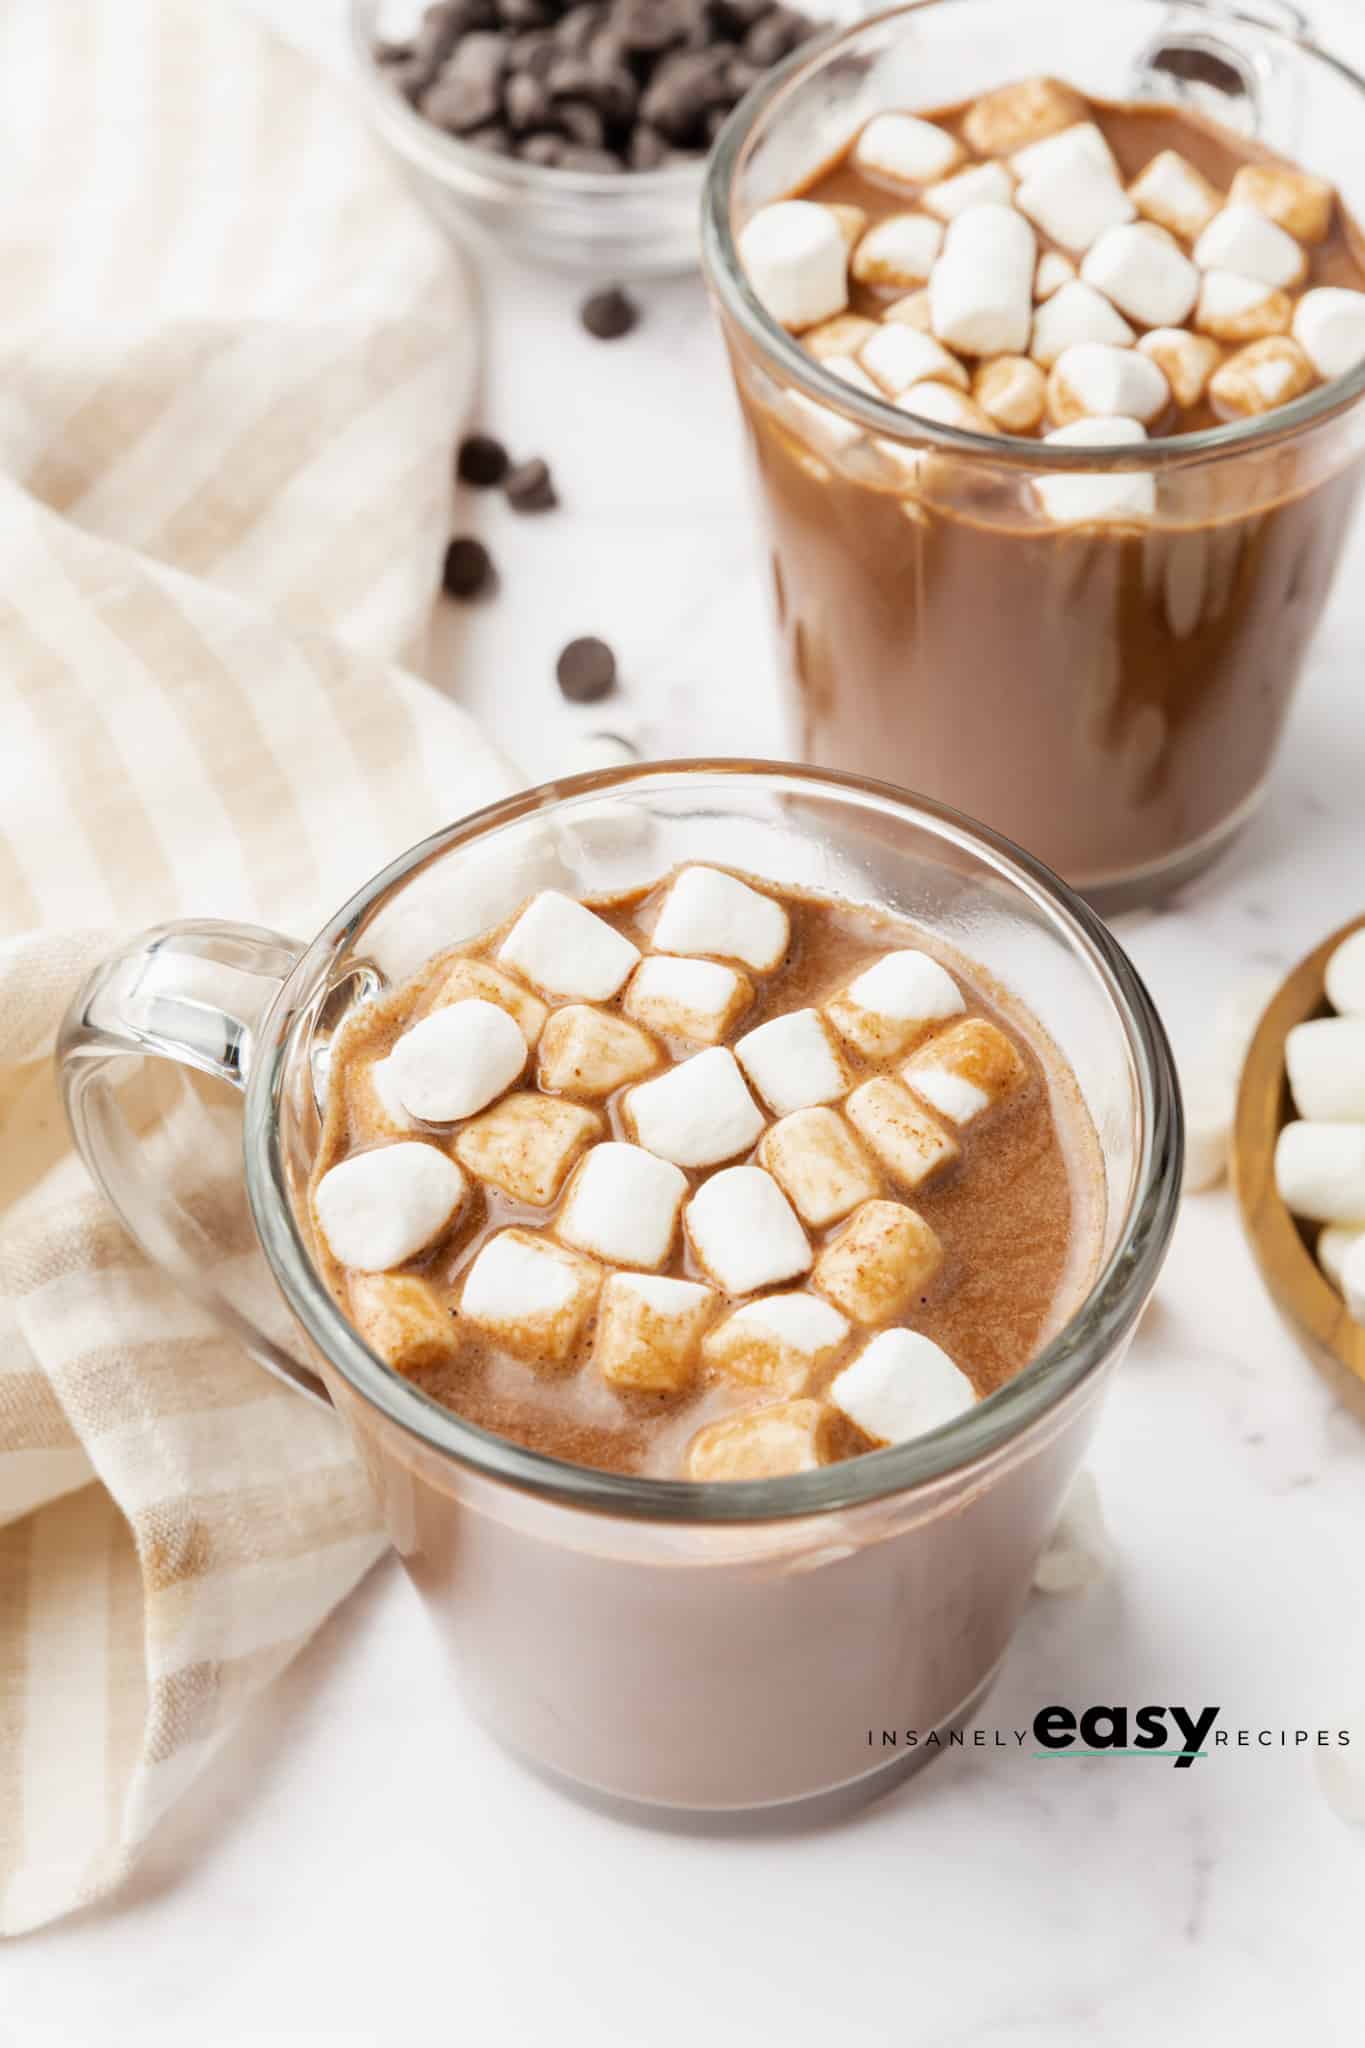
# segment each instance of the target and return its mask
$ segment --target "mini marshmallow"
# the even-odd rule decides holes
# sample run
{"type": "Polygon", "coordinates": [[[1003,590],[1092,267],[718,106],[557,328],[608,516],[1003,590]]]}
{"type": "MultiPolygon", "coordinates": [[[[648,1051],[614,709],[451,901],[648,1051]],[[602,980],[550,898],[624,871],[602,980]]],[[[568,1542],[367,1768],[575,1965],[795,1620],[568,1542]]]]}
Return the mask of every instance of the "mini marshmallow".
{"type": "Polygon", "coordinates": [[[592,1261],[535,1233],[507,1228],[483,1245],[467,1272],[460,1304],[460,1319],[491,1337],[501,1348],[542,1369],[553,1370],[567,1366],[593,1312],[602,1280],[601,1269],[592,1261]]]}
{"type": "MultiPolygon", "coordinates": [[[[1109,474],[1048,475],[1032,479],[1046,517],[1058,524],[1131,523],[1150,519],[1156,508],[1156,481],[1150,474],[1117,472],[1109,474]]],[[[1116,418],[1080,419],[1047,435],[1048,443],[1093,447],[1117,447],[1146,441],[1146,429],[1138,419],[1116,418]]]]}
{"type": "Polygon", "coordinates": [[[1307,258],[1298,241],[1251,206],[1229,204],[1209,222],[1194,245],[1194,260],[1201,269],[1229,271],[1246,278],[1257,279],[1275,288],[1290,290],[1301,284],[1307,272],[1307,258]]]}
{"type": "Polygon", "coordinates": [[[1365,1223],[1357,1225],[1326,1224],[1319,1232],[1316,1249],[1317,1261],[1326,1278],[1339,1293],[1343,1291],[1343,1271],[1347,1255],[1359,1244],[1365,1241],[1365,1223]]]}
{"type": "Polygon", "coordinates": [[[947,175],[964,157],[962,146],[952,134],[934,124],[909,114],[892,112],[874,116],[861,131],[852,153],[853,166],[875,178],[911,185],[929,184],[947,175]]]}
{"type": "Polygon", "coordinates": [[[1070,123],[1062,129],[1011,153],[1012,167],[1019,178],[1076,175],[1082,177],[1104,177],[1118,182],[1119,166],[1101,129],[1092,120],[1070,123]]]}
{"type": "Polygon", "coordinates": [[[848,359],[856,357],[862,345],[880,330],[879,324],[861,315],[843,314],[806,332],[801,339],[803,347],[818,360],[827,360],[832,357],[848,359]]]}
{"type": "Polygon", "coordinates": [[[1291,1093],[1299,1116],[1312,1121],[1365,1124],[1365,1017],[1339,1016],[1313,1019],[1291,1028],[1285,1039],[1285,1060],[1291,1093]]]}
{"type": "Polygon", "coordinates": [[[373,1351],[398,1372],[406,1374],[443,1363],[458,1354],[459,1344],[456,1320],[429,1283],[416,1275],[353,1273],[346,1288],[349,1319],[373,1351]]]}
{"type": "MultiPolygon", "coordinates": [[[[785,391],[781,398],[781,406],[810,443],[827,455],[840,456],[861,439],[862,431],[857,423],[795,391],[785,391]]],[[[821,359],[828,372],[878,398],[882,394],[852,358],[832,356],[821,359]]],[[[812,471],[823,481],[828,481],[828,472],[816,463],[812,471]]]]}
{"type": "Polygon", "coordinates": [[[943,1249],[933,1231],[917,1212],[899,1203],[873,1199],[856,1210],[844,1231],[821,1251],[812,1275],[813,1285],[853,1321],[866,1325],[879,1323],[904,1312],[913,1297],[923,1292],[942,1264],[943,1249]]]}
{"type": "Polygon", "coordinates": [[[941,220],[951,221],[969,209],[988,204],[1006,206],[1012,202],[1015,181],[1008,169],[998,161],[972,166],[930,187],[921,194],[923,205],[941,220]]]}
{"type": "Polygon", "coordinates": [[[845,1114],[894,1181],[910,1192],[959,1157],[958,1145],[921,1107],[907,1089],[891,1077],[879,1076],[865,1082],[849,1095],[845,1114]]]}
{"type": "Polygon", "coordinates": [[[1275,1155],[1276,1186],[1281,1198],[1292,1213],[1318,1223],[1365,1224],[1365,1125],[1298,1121],[1287,1123],[1280,1132],[1275,1155]]]}
{"type": "Polygon", "coordinates": [[[971,397],[940,382],[918,382],[894,400],[898,408],[918,418],[963,431],[986,433],[991,431],[991,421],[971,397]]]}
{"type": "Polygon", "coordinates": [[[931,329],[931,305],[928,290],[922,287],[896,301],[883,312],[882,324],[892,323],[909,327],[923,333],[929,333],[931,329]]]}
{"type": "Polygon", "coordinates": [[[713,868],[695,866],[684,869],[672,883],[653,932],[654,950],[687,955],[711,955],[737,960],[760,972],[770,972],[782,963],[789,941],[789,920],[782,905],[732,875],[713,868]]]}
{"type": "Polygon", "coordinates": [[[1244,342],[1287,333],[1293,320],[1293,304],[1287,293],[1256,279],[1247,278],[1228,271],[1212,270],[1205,274],[1194,313],[1194,324],[1200,331],[1227,342],[1244,342]]]}
{"type": "Polygon", "coordinates": [[[430,1144],[407,1140],[350,1156],[321,1175],[314,1194],[314,1210],[320,1233],[339,1264],[361,1271],[382,1272],[401,1265],[425,1249],[443,1233],[462,1207],[467,1193],[466,1178],[454,1161],[430,1144]]]}
{"type": "Polygon", "coordinates": [[[651,1275],[618,1273],[609,1276],[603,1288],[593,1348],[593,1361],[602,1378],[617,1387],[668,1393],[683,1391],[693,1380],[701,1336],[720,1304],[713,1290],[693,1282],[651,1275]]]}
{"type": "Polygon", "coordinates": [[[1304,293],[1293,315],[1293,333],[1321,378],[1328,380],[1350,373],[1365,357],[1365,293],[1334,287],[1321,287],[1304,293]]]}
{"type": "Polygon", "coordinates": [[[1026,351],[1032,322],[1032,286],[1037,246],[1032,229],[1019,213],[1009,206],[981,205],[962,213],[951,223],[929,283],[932,330],[943,344],[970,354],[989,355],[1026,351]]]}
{"type": "Polygon", "coordinates": [[[1365,1013],[1365,925],[1343,939],[1330,956],[1325,969],[1325,984],[1328,1000],[1339,1013],[1350,1014],[1365,1013]]]}
{"type": "MultiPolygon", "coordinates": [[[[1023,175],[1014,196],[1018,209],[1036,224],[1051,241],[1072,252],[1085,252],[1106,230],[1133,220],[1137,210],[1111,169],[1101,169],[1086,145],[1072,144],[1068,161],[1058,161],[1023,175]]],[[[1065,143],[1065,136],[1054,139],[1059,151],[1065,143]]],[[[1047,142],[1037,147],[1050,150],[1055,144],[1047,142]]]]}
{"type": "Polygon", "coordinates": [[[1321,244],[1330,231],[1335,195],[1333,185],[1304,171],[1281,164],[1245,164],[1235,173],[1228,197],[1232,204],[1251,208],[1267,217],[1301,244],[1321,244]]]}
{"type": "Polygon", "coordinates": [[[677,1166],[702,1167],[716,1164],[748,1151],[758,1140],[766,1121],[747,1088],[733,1053],[723,1046],[698,1053],[665,1073],[632,1089],[625,1099],[625,1115],[642,1147],[677,1166]]]}
{"type": "Polygon", "coordinates": [[[830,1383],[828,1400],[875,1444],[888,1445],[907,1441],[949,1424],[974,1405],[976,1396],[970,1380],[938,1345],[924,1335],[900,1327],[882,1332],[830,1383]]]}
{"type": "Polygon", "coordinates": [[[1076,280],[1078,274],[1074,262],[1060,251],[1048,250],[1040,255],[1035,272],[1034,289],[1035,301],[1045,301],[1068,283],[1076,280]]]}
{"type": "Polygon", "coordinates": [[[1139,350],[1156,364],[1166,378],[1175,402],[1185,410],[1197,405],[1203,396],[1209,378],[1221,359],[1221,351],[1215,342],[1182,328],[1157,327],[1142,336],[1137,345],[1139,350]]]}
{"type": "MultiPolygon", "coordinates": [[[[1127,189],[1142,216],[1188,242],[1193,242],[1223,206],[1223,194],[1192,164],[1175,150],[1166,150],[1153,157],[1127,189]]],[[[1173,320],[1185,317],[1181,315],[1170,316],[1173,320]]]]}
{"type": "Polygon", "coordinates": [[[982,156],[1010,155],[1074,125],[1085,113],[1085,103],[1077,92],[1049,77],[1038,77],[1001,86],[973,103],[963,120],[963,131],[970,147],[982,156]]]}
{"type": "Polygon", "coordinates": [[[1081,265],[1081,279],[1108,297],[1123,313],[1144,327],[1175,326],[1187,319],[1200,292],[1201,276],[1197,267],[1165,230],[1146,221],[1110,228],[1089,249],[1081,265]]]}
{"type": "Polygon", "coordinates": [[[836,221],[847,251],[851,252],[866,229],[868,217],[865,210],[857,205],[836,202],[827,204],[826,209],[836,221]]]}
{"type": "Polygon", "coordinates": [[[388,1061],[393,1085],[406,1110],[428,1122],[450,1122],[473,1115],[512,1085],[526,1065],[527,1045],[518,1026],[506,1011],[480,998],[466,998],[429,1013],[398,1039],[388,1061]]]}
{"type": "Polygon", "coordinates": [[[738,238],[738,254],[752,291],[771,316],[783,327],[798,332],[843,311],[847,303],[847,252],[840,225],[826,207],[808,201],[786,200],[760,209],[747,221],[738,238]]]}
{"type": "Polygon", "coordinates": [[[827,1365],[848,1335],[849,1323],[837,1310],[817,1296],[800,1292],[766,1296],[737,1308],[710,1331],[702,1347],[703,1365],[713,1375],[742,1385],[757,1387],[787,1398],[807,1391],[813,1374],[827,1365]]]}
{"type": "Polygon", "coordinates": [[[1188,1193],[1204,1192],[1218,1185],[1227,1173],[1236,1101],[1236,1078],[1223,1063],[1207,1060],[1181,1069],[1181,1090],[1185,1116],[1185,1144],[1182,1189],[1188,1193]]]}
{"type": "Polygon", "coordinates": [[[546,890],[537,895],[516,921],[499,950],[499,959],[524,974],[534,985],[557,997],[583,1001],[604,1001],[615,995],[641,956],[637,947],[583,904],[556,891],[546,890]]]}
{"type": "Polygon", "coordinates": [[[1008,355],[994,358],[981,365],[973,381],[972,394],[975,401],[994,424],[1011,434],[1029,434],[1041,423],[1046,408],[1046,379],[1040,367],[1027,356],[1008,355]]]}
{"type": "Polygon", "coordinates": [[[824,1448],[830,1417],[824,1404],[811,1398],[765,1404],[760,1408],[707,1425],[692,1440],[686,1455],[686,1477],[695,1481],[749,1481],[784,1476],[817,1469],[824,1463],[824,1448]]]}
{"type": "Polygon", "coordinates": [[[406,1109],[399,1095],[390,1059],[386,1058],[348,1067],[345,1072],[347,1106],[353,1133],[366,1137],[386,1137],[413,1132],[419,1128],[417,1120],[406,1109]]]}
{"type": "Polygon", "coordinates": [[[495,1186],[515,1200],[544,1207],[556,1199],[576,1158],[601,1133],[602,1121],[597,1113],[582,1106],[534,1092],[513,1093],[466,1125],[455,1140],[455,1153],[461,1164],[476,1179],[495,1186]]]}
{"type": "Polygon", "coordinates": [[[1027,1069],[1015,1044],[994,1024],[982,1018],[967,1018],[951,1026],[910,1057],[901,1070],[902,1078],[919,1097],[954,1123],[965,1124],[1017,1091],[1027,1079],[1027,1069]]]}
{"type": "Polygon", "coordinates": [[[644,959],[628,985],[622,1006],[629,1017],[666,1036],[682,1038],[698,1045],[713,1045],[728,1034],[734,1023],[753,1000],[753,986],[747,977],[733,969],[706,959],[684,958],[659,954],[644,959]]]}
{"type": "Polygon", "coordinates": [[[930,275],[943,240],[942,223],[922,213],[907,212],[888,216],[874,225],[861,239],[851,259],[852,276],[863,284],[905,288],[923,283],[930,275]]]}
{"type": "Polygon", "coordinates": [[[806,1008],[777,1015],[739,1039],[734,1051],[750,1083],[775,1115],[782,1116],[799,1109],[839,1099],[849,1087],[851,1076],[817,1009],[806,1008]]]}
{"type": "Polygon", "coordinates": [[[1357,1323],[1365,1327],[1365,1246],[1358,1242],[1346,1254],[1341,1267],[1341,1289],[1349,1316],[1357,1323]]]}
{"type": "Polygon", "coordinates": [[[1298,397],[1311,388],[1315,380],[1312,365],[1300,347],[1288,335],[1278,335],[1252,343],[1224,361],[1211,377],[1208,388],[1211,400],[1221,416],[1252,416],[1265,413],[1298,397]]]}
{"type": "Polygon", "coordinates": [[[543,1034],[539,1051],[538,1082],[541,1089],[556,1094],[578,1095],[597,1100],[642,1077],[661,1064],[660,1050],[645,1033],[623,1019],[578,1003],[553,1012],[543,1034]]]}
{"type": "Polygon", "coordinates": [[[807,1227],[819,1229],[842,1219],[861,1203],[880,1194],[880,1183],[874,1168],[844,1120],[834,1110],[819,1106],[796,1111],[782,1118],[766,1132],[757,1152],[760,1164],[773,1175],[807,1227]]]}
{"type": "Polygon", "coordinates": [[[1083,1471],[1073,1482],[1058,1520],[1035,1566],[1032,1583],[1036,1590],[1053,1595],[1081,1592],[1105,1579],[1113,1565],[1113,1548],[1105,1525],[1098,1490],[1092,1474],[1083,1471]]]}
{"type": "Polygon", "coordinates": [[[1098,343],[1082,343],[1067,349],[1055,362],[1048,381],[1048,407],[1059,426],[1066,426],[1081,418],[1132,418],[1148,424],[1170,405],[1170,388],[1160,368],[1147,356],[1132,348],[1118,348],[1098,343]]]}
{"type": "Polygon", "coordinates": [[[1135,338],[1134,330],[1105,296],[1078,279],[1064,284],[1036,310],[1029,354],[1048,370],[1069,347],[1091,342],[1118,347],[1131,345],[1135,338]]]}
{"type": "Polygon", "coordinates": [[[579,1166],[555,1221],[558,1235],[566,1242],[610,1264],[656,1269],[665,1262],[673,1243],[679,1208],[687,1192],[686,1178],[677,1167],[634,1145],[611,1141],[593,1146],[579,1166]]]}
{"type": "Polygon", "coordinates": [[[936,1024],[961,1012],[965,1006],[960,989],[949,972],[930,956],[912,948],[887,953],[864,970],[825,1005],[825,1016],[853,1050],[870,1059],[889,1059],[904,1052],[936,1024]]]}
{"type": "Polygon", "coordinates": [[[739,1166],[716,1173],[699,1187],[685,1210],[685,1228],[693,1253],[704,1271],[724,1292],[738,1296],[793,1278],[810,1270],[811,1250],[800,1223],[775,1180],[759,1167],[739,1166]]]}
{"type": "Polygon", "coordinates": [[[893,323],[877,327],[860,352],[860,360],[884,391],[894,397],[923,381],[940,381],[966,390],[969,382],[965,367],[936,340],[905,325],[893,323]]]}
{"type": "Polygon", "coordinates": [[[453,960],[447,968],[435,992],[431,1005],[432,1010],[469,998],[478,998],[505,1010],[517,1024],[529,1048],[536,1046],[548,1014],[546,1006],[519,982],[483,959],[467,956],[453,960]]]}

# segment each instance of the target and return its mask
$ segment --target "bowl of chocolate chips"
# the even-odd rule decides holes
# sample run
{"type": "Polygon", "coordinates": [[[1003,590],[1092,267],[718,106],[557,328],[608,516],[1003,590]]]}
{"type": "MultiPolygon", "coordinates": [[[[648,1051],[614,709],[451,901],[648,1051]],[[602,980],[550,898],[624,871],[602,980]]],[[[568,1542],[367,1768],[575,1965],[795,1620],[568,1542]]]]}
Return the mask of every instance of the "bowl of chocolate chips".
{"type": "Polygon", "coordinates": [[[351,0],[352,46],[375,126],[430,210],[461,240],[474,225],[523,258],[568,270],[635,276],[683,271],[696,263],[702,169],[711,144],[736,104],[769,70],[838,19],[862,10],[850,0],[803,10],[781,0],[420,0],[351,0]]]}

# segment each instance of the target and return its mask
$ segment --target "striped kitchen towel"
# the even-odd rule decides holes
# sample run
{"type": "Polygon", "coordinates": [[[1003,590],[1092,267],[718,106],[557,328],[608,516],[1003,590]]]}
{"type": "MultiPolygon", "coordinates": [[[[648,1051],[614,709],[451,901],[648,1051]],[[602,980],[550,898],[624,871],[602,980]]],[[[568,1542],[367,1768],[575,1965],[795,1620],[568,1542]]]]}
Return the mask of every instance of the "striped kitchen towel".
{"type": "MultiPolygon", "coordinates": [[[[264,1375],[136,1251],[73,1156],[52,1082],[53,1034],[79,978],[118,933],[187,913],[246,919],[306,937],[355,886],[414,838],[514,786],[511,775],[458,710],[396,666],[419,664],[448,516],[449,448],[475,374],[474,312],[448,249],[412,208],[343,99],[307,62],[220,0],[9,0],[0,15],[0,270],[6,284],[0,383],[0,1931],[15,1933],[71,1910],[116,1885],[154,1823],[383,1546],[372,1504],[337,1423],[264,1375]]],[[[246,1259],[238,1201],[202,1212],[215,1255],[246,1259]]],[[[231,1159],[227,1112],[206,1094],[201,1134],[231,1159]]],[[[149,1147],[167,1134],[151,1095],[144,1110],[149,1147]]]]}

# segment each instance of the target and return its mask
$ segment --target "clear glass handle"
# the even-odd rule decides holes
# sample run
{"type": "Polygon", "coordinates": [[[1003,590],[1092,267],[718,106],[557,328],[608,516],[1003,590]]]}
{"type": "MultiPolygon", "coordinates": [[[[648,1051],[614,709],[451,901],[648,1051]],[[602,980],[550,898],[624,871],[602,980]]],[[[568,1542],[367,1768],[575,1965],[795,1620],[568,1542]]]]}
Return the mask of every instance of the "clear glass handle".
{"type": "Polygon", "coordinates": [[[1200,0],[1197,9],[1173,0],[1165,23],[1136,61],[1132,97],[1179,103],[1287,153],[1297,148],[1302,121],[1302,81],[1293,62],[1286,62],[1279,35],[1302,41],[1309,33],[1308,16],[1290,0],[1200,0]],[[1257,33],[1258,28],[1275,32],[1271,39],[1257,33]]]}
{"type": "Polygon", "coordinates": [[[90,1171],[137,1242],[189,1294],[201,1301],[258,1362],[314,1400],[327,1401],[320,1379],[299,1356],[300,1342],[254,1237],[243,1185],[239,1104],[230,1092],[244,1089],[260,1027],[304,948],[266,929],[209,920],[170,923],[145,932],[110,957],[91,975],[67,1011],[56,1052],[64,1100],[75,1141],[90,1171]]]}

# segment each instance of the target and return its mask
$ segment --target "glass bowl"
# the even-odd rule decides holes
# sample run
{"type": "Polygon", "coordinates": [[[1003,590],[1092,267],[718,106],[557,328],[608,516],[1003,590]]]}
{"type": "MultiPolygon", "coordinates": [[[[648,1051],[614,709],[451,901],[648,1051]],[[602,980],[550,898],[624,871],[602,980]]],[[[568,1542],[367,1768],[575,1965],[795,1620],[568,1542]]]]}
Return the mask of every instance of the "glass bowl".
{"type": "MultiPolygon", "coordinates": [[[[495,155],[457,139],[426,120],[397,90],[372,55],[380,0],[350,0],[350,35],[353,63],[374,129],[397,162],[419,199],[454,239],[468,245],[472,229],[527,262],[606,280],[685,273],[699,263],[699,222],[706,157],[653,170],[619,174],[548,168],[495,155]]],[[[839,29],[871,10],[859,0],[830,0],[802,8],[839,29]]]]}

